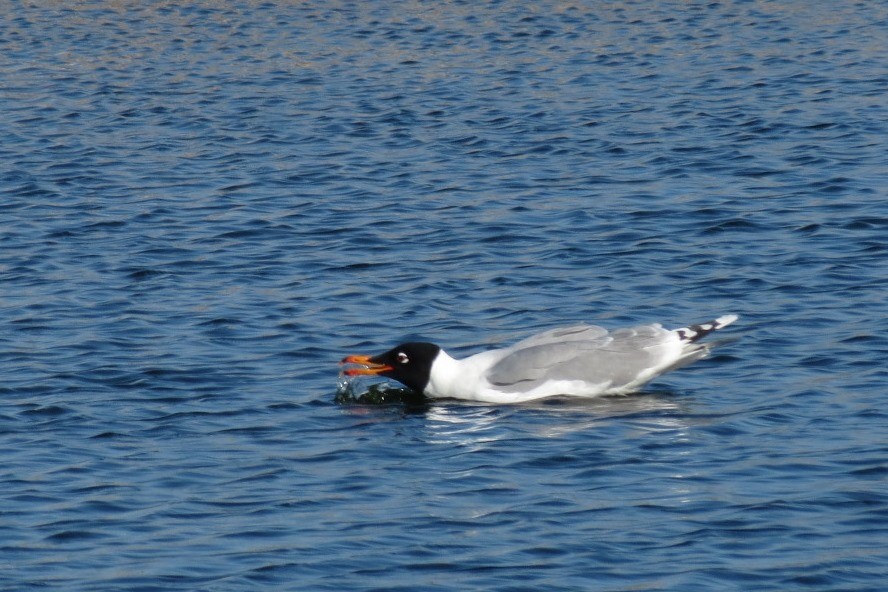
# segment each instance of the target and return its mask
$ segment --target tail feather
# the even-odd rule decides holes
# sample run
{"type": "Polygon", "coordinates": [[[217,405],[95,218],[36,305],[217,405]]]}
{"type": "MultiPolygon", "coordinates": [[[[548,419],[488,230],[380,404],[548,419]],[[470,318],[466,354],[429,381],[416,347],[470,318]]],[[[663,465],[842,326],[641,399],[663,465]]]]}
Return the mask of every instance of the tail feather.
{"type": "Polygon", "coordinates": [[[701,339],[707,335],[736,321],[739,317],[734,314],[727,314],[705,323],[696,324],[675,330],[680,340],[689,343],[693,343],[701,339]]]}

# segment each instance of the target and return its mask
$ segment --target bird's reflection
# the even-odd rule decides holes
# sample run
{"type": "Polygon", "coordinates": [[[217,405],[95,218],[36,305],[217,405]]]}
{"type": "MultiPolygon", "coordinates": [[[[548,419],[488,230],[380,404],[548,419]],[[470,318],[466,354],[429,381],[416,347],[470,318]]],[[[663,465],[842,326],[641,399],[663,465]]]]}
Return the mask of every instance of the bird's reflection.
{"type": "Polygon", "coordinates": [[[463,426],[466,435],[477,433],[489,425],[515,425],[515,419],[520,419],[520,430],[539,437],[555,438],[578,431],[592,430],[606,422],[621,418],[632,420],[633,426],[648,431],[673,430],[687,428],[685,418],[687,413],[683,405],[671,393],[642,393],[631,395],[591,398],[553,398],[520,405],[504,406],[477,405],[467,408],[463,403],[451,405],[431,405],[425,413],[428,419],[439,424],[444,432],[454,433],[453,427],[463,426]]]}

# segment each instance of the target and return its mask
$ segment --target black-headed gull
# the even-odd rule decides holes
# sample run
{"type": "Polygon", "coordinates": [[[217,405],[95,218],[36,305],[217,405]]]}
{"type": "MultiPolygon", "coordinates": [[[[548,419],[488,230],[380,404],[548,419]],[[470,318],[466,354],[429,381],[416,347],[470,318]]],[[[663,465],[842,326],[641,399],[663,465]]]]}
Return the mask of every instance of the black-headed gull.
{"type": "Polygon", "coordinates": [[[609,331],[601,327],[584,324],[553,329],[530,337],[506,348],[483,352],[460,360],[450,356],[436,344],[421,342],[404,343],[378,356],[352,355],[341,361],[349,366],[342,371],[346,376],[375,375],[391,378],[431,398],[451,398],[496,403],[517,403],[553,396],[591,397],[632,392],[662,373],[681,367],[706,356],[711,346],[697,342],[703,337],[736,321],[737,315],[729,314],[708,322],[673,330],[664,329],[659,323],[609,331]]]}

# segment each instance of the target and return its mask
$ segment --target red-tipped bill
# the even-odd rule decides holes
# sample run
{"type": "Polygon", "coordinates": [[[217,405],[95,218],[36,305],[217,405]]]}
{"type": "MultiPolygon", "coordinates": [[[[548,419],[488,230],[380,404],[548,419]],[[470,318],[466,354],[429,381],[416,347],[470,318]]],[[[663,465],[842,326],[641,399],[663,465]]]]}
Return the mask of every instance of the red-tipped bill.
{"type": "Polygon", "coordinates": [[[391,366],[376,363],[371,360],[371,356],[361,355],[346,356],[341,362],[341,364],[348,365],[355,365],[359,367],[344,368],[343,374],[347,376],[372,375],[377,375],[383,372],[394,370],[391,366]]]}

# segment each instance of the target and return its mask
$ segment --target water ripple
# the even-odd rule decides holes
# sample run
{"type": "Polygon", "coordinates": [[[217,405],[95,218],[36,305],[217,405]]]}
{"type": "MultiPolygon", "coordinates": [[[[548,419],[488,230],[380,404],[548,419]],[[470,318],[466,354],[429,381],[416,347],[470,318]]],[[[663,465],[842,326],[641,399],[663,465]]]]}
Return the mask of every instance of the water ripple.
{"type": "Polygon", "coordinates": [[[879,2],[825,6],[753,2],[734,5],[673,3],[458,5],[227,2],[128,6],[86,2],[71,6],[2,6],[0,142],[0,438],[6,452],[0,474],[1,589],[177,590],[192,589],[538,590],[881,589],[886,569],[885,329],[886,247],[886,10],[879,2]],[[336,362],[347,352],[373,352],[405,339],[434,339],[461,356],[561,323],[693,322],[727,311],[743,315],[734,341],[694,367],[664,377],[636,396],[503,407],[417,401],[392,388],[367,385],[336,399],[336,362]]]}

